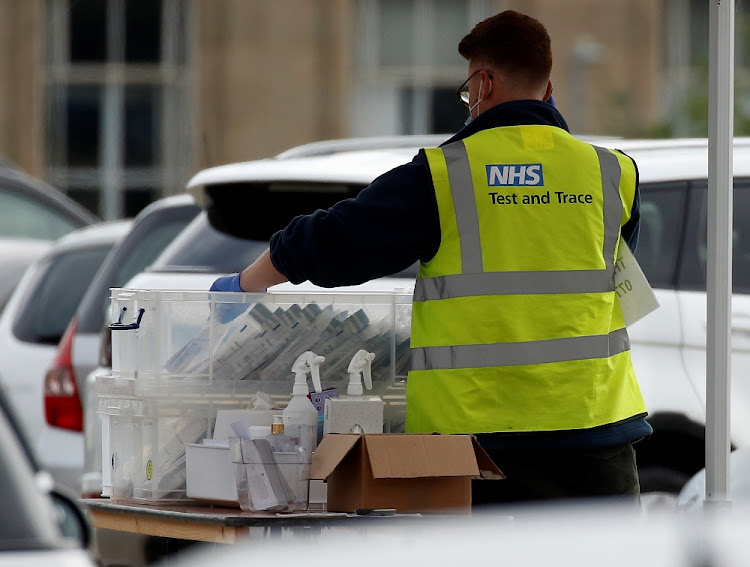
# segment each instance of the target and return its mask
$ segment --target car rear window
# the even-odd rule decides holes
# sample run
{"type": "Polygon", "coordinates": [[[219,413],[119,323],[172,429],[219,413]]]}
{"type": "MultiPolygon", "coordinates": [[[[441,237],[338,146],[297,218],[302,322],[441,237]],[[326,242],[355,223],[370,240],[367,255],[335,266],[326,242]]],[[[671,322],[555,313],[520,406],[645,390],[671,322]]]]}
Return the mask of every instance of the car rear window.
{"type": "Polygon", "coordinates": [[[70,217],[62,210],[56,210],[47,204],[20,194],[6,191],[0,188],[0,234],[6,236],[28,238],[37,238],[47,240],[55,240],[79,227],[83,224],[70,217]]]}
{"type": "Polygon", "coordinates": [[[19,340],[31,343],[56,345],[78,306],[89,284],[112,247],[112,243],[100,246],[77,250],[54,256],[41,265],[36,277],[26,291],[22,305],[18,311],[14,322],[13,333],[19,340]]]}
{"type": "Polygon", "coordinates": [[[311,213],[318,209],[327,209],[339,201],[356,196],[366,185],[327,182],[283,181],[272,182],[252,182],[219,184],[207,186],[206,190],[210,203],[207,209],[209,221],[215,228],[232,236],[253,241],[268,241],[275,232],[282,229],[296,216],[311,213]]]}
{"type": "Polygon", "coordinates": [[[255,260],[268,246],[268,240],[249,240],[231,236],[212,227],[204,211],[189,224],[154,262],[152,269],[158,271],[195,271],[215,273],[230,273],[242,270],[255,260]]]}
{"type": "MultiPolygon", "coordinates": [[[[213,228],[204,212],[199,215],[170,245],[152,265],[151,270],[161,272],[184,272],[233,273],[244,269],[261,255],[268,247],[268,241],[248,240],[230,236],[213,228]]],[[[415,278],[418,270],[418,262],[403,270],[392,277],[415,278]]]]}
{"type": "Polygon", "coordinates": [[[83,298],[77,314],[79,333],[99,333],[105,323],[105,315],[108,311],[109,303],[109,288],[114,287],[121,287],[136,274],[147,268],[200,211],[196,204],[157,209],[139,219],[131,230],[107,259],[83,298]]]}

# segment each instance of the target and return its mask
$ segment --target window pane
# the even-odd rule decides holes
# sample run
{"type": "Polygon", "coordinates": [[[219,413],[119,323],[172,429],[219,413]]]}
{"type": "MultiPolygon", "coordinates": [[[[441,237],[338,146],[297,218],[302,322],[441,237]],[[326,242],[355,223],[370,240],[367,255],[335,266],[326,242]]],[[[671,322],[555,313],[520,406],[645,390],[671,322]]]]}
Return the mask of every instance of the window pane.
{"type": "Polygon", "coordinates": [[[449,88],[437,88],[432,91],[432,104],[430,120],[431,128],[430,133],[451,133],[455,132],[461,128],[468,117],[468,110],[460,101],[455,93],[455,89],[449,88]]]}
{"type": "Polygon", "coordinates": [[[709,7],[708,3],[701,0],[690,0],[690,34],[691,64],[706,64],[708,60],[709,7]]]}
{"type": "Polygon", "coordinates": [[[670,289],[674,288],[674,277],[677,263],[686,187],[684,182],[674,183],[646,184],[641,187],[640,196],[640,209],[641,217],[639,241],[635,255],[648,280],[653,287],[670,289]]]}
{"type": "Polygon", "coordinates": [[[747,221],[750,216],[750,185],[747,180],[735,183],[733,207],[732,259],[733,281],[733,291],[737,293],[750,293],[750,225],[747,221]]]}
{"type": "Polygon", "coordinates": [[[453,133],[460,129],[468,116],[468,111],[455,94],[455,88],[445,88],[421,89],[405,88],[400,91],[400,122],[403,127],[403,134],[448,133],[453,133]]]}
{"type": "MultiPolygon", "coordinates": [[[[707,285],[707,206],[708,208],[706,182],[702,182],[698,187],[691,192],[691,198],[684,253],[680,275],[680,288],[704,291],[707,285]]],[[[750,179],[736,179],[734,185],[732,245],[732,269],[733,291],[737,293],[750,293],[750,225],[746,221],[750,212],[750,179]]]]}
{"type": "Polygon", "coordinates": [[[413,64],[412,41],[414,22],[413,0],[381,0],[379,4],[380,11],[379,24],[379,42],[380,50],[379,63],[384,66],[401,66],[413,64]]]}
{"type": "Polygon", "coordinates": [[[67,166],[97,166],[99,161],[99,138],[101,115],[101,105],[100,88],[95,86],[70,86],[67,92],[67,127],[66,131],[67,151],[67,166]]]}
{"type": "Polygon", "coordinates": [[[70,57],[72,62],[102,62],[106,60],[106,2],[102,0],[70,0],[70,57]]]}
{"type": "Polygon", "coordinates": [[[69,219],[62,217],[54,210],[14,192],[8,192],[0,190],[0,235],[5,236],[35,238],[53,241],[77,227],[69,219]]]}
{"type": "Polygon", "coordinates": [[[140,188],[128,188],[125,192],[124,199],[125,217],[130,218],[134,217],[144,208],[159,197],[157,189],[146,187],[140,188]]]}
{"type": "Polygon", "coordinates": [[[467,20],[468,0],[441,0],[433,3],[435,14],[435,23],[434,44],[431,49],[434,54],[433,63],[440,65],[461,65],[464,60],[458,52],[456,47],[469,28],[467,20]]]}
{"type": "Polygon", "coordinates": [[[706,193],[707,181],[693,183],[689,195],[688,212],[686,220],[686,228],[678,278],[678,285],[679,289],[706,291],[706,264],[707,258],[706,235],[706,193]]]}
{"type": "Polygon", "coordinates": [[[161,23],[162,5],[160,0],[126,0],[126,33],[125,56],[126,62],[159,62],[161,46],[160,40],[161,36],[161,23]]]}
{"type": "Polygon", "coordinates": [[[157,160],[155,153],[160,143],[160,120],[161,116],[159,100],[160,91],[158,87],[148,86],[130,86],[125,89],[125,166],[151,166],[157,160]]]}
{"type": "Polygon", "coordinates": [[[101,214],[100,210],[101,192],[99,187],[86,186],[84,187],[73,187],[69,186],[66,190],[67,195],[96,215],[100,215],[101,214]]]}

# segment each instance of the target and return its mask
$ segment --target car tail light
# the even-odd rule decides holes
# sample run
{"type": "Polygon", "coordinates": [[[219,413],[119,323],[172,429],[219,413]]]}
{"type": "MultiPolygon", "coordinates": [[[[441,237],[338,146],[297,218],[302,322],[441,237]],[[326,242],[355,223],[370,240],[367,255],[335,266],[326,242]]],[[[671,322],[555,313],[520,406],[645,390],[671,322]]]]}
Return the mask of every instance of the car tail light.
{"type": "Polygon", "coordinates": [[[74,318],[68,326],[59,344],[57,354],[52,366],[45,374],[44,391],[45,414],[47,423],[52,426],[79,432],[83,432],[83,414],[81,402],[78,394],[74,371],[72,365],[72,345],[77,326],[77,322],[74,318]]]}

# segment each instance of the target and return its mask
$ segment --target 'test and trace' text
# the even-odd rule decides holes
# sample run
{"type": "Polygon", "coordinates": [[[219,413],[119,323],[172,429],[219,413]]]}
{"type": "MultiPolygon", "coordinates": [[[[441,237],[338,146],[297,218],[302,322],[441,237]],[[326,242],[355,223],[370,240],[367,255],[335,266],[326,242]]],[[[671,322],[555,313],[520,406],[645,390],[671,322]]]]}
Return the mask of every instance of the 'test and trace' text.
{"type": "MultiPolygon", "coordinates": [[[[490,164],[485,166],[488,186],[493,187],[544,187],[543,167],[539,162],[530,164],[490,164]]],[[[503,194],[499,192],[488,192],[489,196],[493,205],[541,204],[545,205],[550,203],[563,204],[593,204],[593,196],[589,194],[547,190],[542,193],[529,193],[520,195],[515,192],[508,194],[503,194]]]]}
{"type": "Polygon", "coordinates": [[[593,197],[589,194],[584,194],[568,193],[560,191],[551,192],[547,190],[545,193],[519,195],[515,193],[505,195],[495,192],[488,192],[493,204],[501,205],[510,204],[549,204],[553,202],[560,204],[589,204],[593,203],[593,197]]]}

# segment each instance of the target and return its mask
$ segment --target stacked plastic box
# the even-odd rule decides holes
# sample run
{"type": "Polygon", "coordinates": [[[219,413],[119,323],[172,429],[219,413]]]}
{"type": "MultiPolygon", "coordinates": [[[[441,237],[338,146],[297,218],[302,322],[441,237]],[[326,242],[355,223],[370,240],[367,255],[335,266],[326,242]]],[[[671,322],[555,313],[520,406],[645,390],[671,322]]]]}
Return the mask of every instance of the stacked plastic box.
{"type": "Polygon", "coordinates": [[[259,392],[267,394],[279,409],[289,402],[293,383],[291,368],[298,355],[309,350],[327,358],[320,368],[322,386],[346,392],[348,362],[360,348],[376,354],[372,366],[373,390],[365,393],[379,396],[385,401],[385,431],[402,432],[405,418],[405,379],[408,366],[412,293],[406,290],[389,293],[298,293],[282,292],[251,294],[111,289],[112,374],[97,378],[98,411],[103,421],[103,474],[105,489],[111,484],[110,495],[116,499],[156,502],[186,499],[184,443],[198,443],[212,435],[217,410],[250,408],[259,392]]]}

